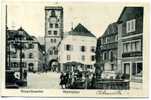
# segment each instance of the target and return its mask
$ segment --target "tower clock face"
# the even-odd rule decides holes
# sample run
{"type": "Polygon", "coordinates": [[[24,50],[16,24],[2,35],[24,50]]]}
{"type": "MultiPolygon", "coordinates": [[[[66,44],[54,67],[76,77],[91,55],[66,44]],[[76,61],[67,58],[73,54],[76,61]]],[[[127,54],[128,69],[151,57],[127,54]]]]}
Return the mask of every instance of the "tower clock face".
{"type": "Polygon", "coordinates": [[[49,20],[49,22],[53,23],[57,23],[57,18],[55,17],[50,17],[49,20]]]}

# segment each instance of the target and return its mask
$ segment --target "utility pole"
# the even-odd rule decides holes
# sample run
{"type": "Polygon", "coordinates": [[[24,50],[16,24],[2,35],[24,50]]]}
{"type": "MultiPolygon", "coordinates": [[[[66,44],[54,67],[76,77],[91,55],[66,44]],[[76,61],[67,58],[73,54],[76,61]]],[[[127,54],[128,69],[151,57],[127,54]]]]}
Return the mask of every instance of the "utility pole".
{"type": "Polygon", "coordinates": [[[7,4],[5,7],[6,12],[5,13],[5,32],[6,36],[5,34],[6,38],[5,41],[6,39],[5,43],[6,41],[5,50],[6,56],[5,60],[6,70],[10,68],[10,43],[8,43],[8,33],[9,35],[8,31],[7,20],[7,4]]]}
{"type": "Polygon", "coordinates": [[[7,31],[7,6],[6,4],[5,11],[6,9],[5,21],[5,27],[7,31]]]}
{"type": "Polygon", "coordinates": [[[18,33],[19,37],[18,35],[19,41],[18,40],[19,44],[18,47],[20,51],[20,79],[23,80],[23,67],[22,56],[23,52],[22,54],[23,44],[22,40],[23,36],[23,32],[22,27],[18,30],[18,33]]]}
{"type": "Polygon", "coordinates": [[[6,33],[5,37],[6,35],[5,43],[6,41],[5,46],[5,52],[6,56],[5,60],[6,70],[8,69],[8,61],[7,57],[8,59],[7,55],[8,57],[7,52],[7,45],[8,47],[7,43],[8,45],[7,40],[8,40],[7,31],[7,4],[5,7],[6,12],[5,10],[5,35],[6,33]]]}

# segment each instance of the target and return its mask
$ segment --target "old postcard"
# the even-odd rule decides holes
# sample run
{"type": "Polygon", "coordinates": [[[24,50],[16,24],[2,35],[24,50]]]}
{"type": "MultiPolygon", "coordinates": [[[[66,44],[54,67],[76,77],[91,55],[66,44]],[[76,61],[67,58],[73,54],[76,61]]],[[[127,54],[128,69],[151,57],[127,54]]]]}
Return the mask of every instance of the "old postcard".
{"type": "Polygon", "coordinates": [[[149,64],[148,66],[149,47],[148,43],[149,39],[149,2],[73,2],[66,2],[34,1],[24,1],[6,0],[2,2],[2,14],[1,18],[2,22],[1,49],[2,49],[1,58],[2,58],[1,65],[2,80],[1,95],[4,96],[24,96],[47,97],[148,97],[148,74],[149,64]]]}

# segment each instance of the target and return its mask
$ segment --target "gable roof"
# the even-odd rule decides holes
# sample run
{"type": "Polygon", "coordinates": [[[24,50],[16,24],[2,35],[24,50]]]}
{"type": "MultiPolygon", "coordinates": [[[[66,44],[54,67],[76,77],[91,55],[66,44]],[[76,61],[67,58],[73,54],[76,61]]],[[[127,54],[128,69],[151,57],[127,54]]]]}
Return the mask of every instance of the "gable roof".
{"type": "Polygon", "coordinates": [[[105,36],[115,34],[119,33],[118,32],[117,27],[117,23],[115,22],[110,24],[109,24],[107,28],[102,36],[105,36]]]}
{"type": "Polygon", "coordinates": [[[73,30],[69,32],[69,35],[78,35],[82,36],[95,37],[90,31],[81,24],[79,23],[73,30]]]}
{"type": "Polygon", "coordinates": [[[142,10],[145,8],[141,7],[124,7],[124,8],[118,19],[118,22],[127,20],[132,18],[137,17],[143,16],[144,11],[142,10]]]}
{"type": "Polygon", "coordinates": [[[107,36],[114,35],[118,34],[117,22],[116,22],[109,24],[106,29],[104,33],[103,32],[102,36],[99,37],[98,40],[102,39],[102,38],[107,36]]]}
{"type": "Polygon", "coordinates": [[[8,31],[7,35],[8,33],[8,38],[9,40],[13,40],[17,37],[15,36],[18,36],[20,30],[23,31],[23,34],[21,34],[25,37],[26,37],[27,40],[33,40],[33,39],[24,29],[20,28],[17,30],[8,30],[7,33],[8,31]]]}

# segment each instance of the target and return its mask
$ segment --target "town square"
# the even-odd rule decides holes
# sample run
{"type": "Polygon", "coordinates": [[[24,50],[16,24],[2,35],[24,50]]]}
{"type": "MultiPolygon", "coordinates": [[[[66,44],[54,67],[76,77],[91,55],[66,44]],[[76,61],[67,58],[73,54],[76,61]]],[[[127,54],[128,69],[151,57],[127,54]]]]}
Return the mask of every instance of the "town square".
{"type": "Polygon", "coordinates": [[[31,5],[19,6],[21,5],[6,4],[6,19],[5,23],[6,33],[6,74],[5,72],[6,80],[5,87],[9,89],[17,89],[21,88],[26,89],[94,89],[117,90],[127,90],[135,88],[140,89],[142,88],[143,78],[143,28],[144,8],[141,6],[132,6],[116,5],[111,7],[111,5],[105,5],[101,7],[94,4],[74,4],[72,7],[71,4],[64,5],[54,4],[44,4],[41,6],[35,4],[31,5]],[[22,13],[18,14],[18,7],[28,13],[22,13]],[[108,10],[104,11],[104,8],[108,8],[108,10]],[[14,11],[12,12],[8,11],[11,9],[14,11]],[[92,5],[90,9],[88,5],[92,5]],[[14,14],[13,18],[10,16],[14,14]],[[112,12],[115,10],[114,15],[112,12]],[[11,8],[16,7],[16,9],[11,8]],[[25,17],[28,16],[29,18],[25,17]]]}

